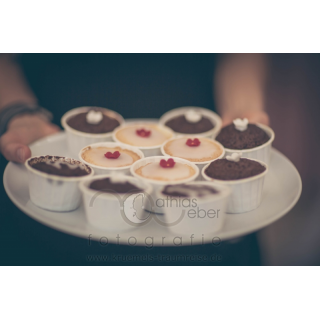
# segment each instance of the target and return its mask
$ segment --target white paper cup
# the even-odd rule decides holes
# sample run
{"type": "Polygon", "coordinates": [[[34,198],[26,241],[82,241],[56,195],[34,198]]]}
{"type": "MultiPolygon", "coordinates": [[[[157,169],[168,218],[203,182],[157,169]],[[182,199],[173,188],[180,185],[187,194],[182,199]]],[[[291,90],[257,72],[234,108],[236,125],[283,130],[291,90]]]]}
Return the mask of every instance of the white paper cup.
{"type": "MultiPolygon", "coordinates": [[[[197,165],[199,169],[200,172],[205,165],[212,162],[214,160],[223,158],[225,154],[225,150],[223,146],[218,141],[203,137],[199,136],[200,135],[196,135],[194,136],[190,136],[190,138],[195,139],[195,138],[202,139],[207,139],[213,142],[217,145],[222,149],[222,154],[218,157],[214,159],[207,161],[198,162],[192,161],[191,162],[197,165]]],[[[178,136],[167,141],[161,146],[161,152],[164,156],[169,157],[171,157],[171,155],[167,154],[165,151],[165,146],[171,141],[178,139],[182,137],[183,136],[179,135],[178,136]]],[[[203,180],[201,175],[200,173],[197,179],[199,181],[203,180]]],[[[193,148],[195,149],[190,148],[190,154],[192,151],[196,151],[196,147],[193,148]]]]}
{"type": "Polygon", "coordinates": [[[159,223],[167,227],[172,233],[187,235],[191,236],[198,233],[205,234],[217,232],[221,229],[225,221],[227,204],[231,191],[229,187],[211,182],[207,181],[198,181],[196,182],[187,183],[187,185],[202,185],[211,186],[219,192],[203,198],[179,198],[166,196],[162,194],[164,187],[158,190],[158,197],[168,197],[168,201],[164,201],[164,215],[156,218],[159,223]]]}
{"type": "MultiPolygon", "coordinates": [[[[174,137],[174,132],[169,128],[153,122],[135,121],[131,121],[128,123],[126,123],[115,129],[112,136],[114,141],[127,145],[129,144],[127,144],[117,138],[117,133],[122,129],[125,127],[140,126],[142,127],[146,125],[150,125],[154,126],[155,125],[157,126],[166,133],[170,136],[170,138],[174,137]]],[[[133,147],[139,148],[143,153],[144,153],[145,157],[157,156],[161,155],[161,150],[162,142],[161,144],[150,147],[139,146],[139,145],[133,147]]]]}
{"type": "Polygon", "coordinates": [[[185,106],[187,107],[182,107],[174,109],[171,110],[162,115],[159,121],[159,123],[165,126],[165,124],[167,121],[172,119],[178,116],[185,115],[187,111],[192,110],[199,112],[204,116],[210,119],[214,125],[214,128],[208,131],[201,133],[186,134],[177,132],[175,133],[181,135],[192,136],[196,135],[209,138],[213,138],[217,135],[220,130],[222,125],[222,121],[219,115],[212,111],[208,109],[203,108],[194,106],[185,106]]]}
{"type": "Polygon", "coordinates": [[[82,148],[91,144],[101,142],[108,141],[112,141],[112,132],[97,134],[82,132],[70,127],[67,122],[68,119],[80,113],[86,112],[94,108],[98,109],[105,114],[110,117],[114,118],[119,121],[120,125],[124,123],[124,120],[121,115],[111,110],[104,108],[85,106],[86,107],[81,107],[73,109],[64,114],[61,120],[61,126],[65,129],[67,137],[67,142],[69,150],[73,157],[78,157],[79,152],[82,148]]]}
{"type": "Polygon", "coordinates": [[[146,182],[130,176],[125,176],[127,181],[143,190],[143,192],[135,192],[127,194],[120,194],[108,193],[91,189],[88,186],[94,181],[110,177],[112,175],[102,175],[93,177],[82,182],[79,186],[82,193],[86,217],[89,223],[97,228],[110,230],[119,231],[142,226],[148,223],[150,219],[150,213],[145,211],[143,205],[149,198],[152,191],[152,186],[146,182]],[[140,196],[144,198],[141,202],[141,206],[137,205],[136,197],[140,196]]]}
{"type": "Polygon", "coordinates": [[[88,175],[77,177],[68,177],[55,175],[43,172],[35,169],[28,164],[30,160],[40,157],[31,157],[25,161],[25,165],[28,171],[29,180],[28,178],[30,199],[35,205],[41,208],[52,211],[71,211],[76,209],[81,204],[81,194],[78,185],[79,182],[87,179],[95,173],[92,168],[82,163],[78,160],[66,158],[67,161],[71,161],[87,167],[90,172],[88,175]]]}
{"type": "Polygon", "coordinates": [[[101,147],[108,147],[113,148],[118,147],[129,150],[137,154],[141,159],[144,158],[144,155],[142,151],[141,151],[137,148],[119,143],[115,142],[100,142],[102,143],[98,143],[92,144],[81,149],[78,156],[81,161],[86,164],[92,167],[93,168],[96,175],[109,174],[115,172],[127,175],[131,174],[130,173],[130,168],[132,165],[120,167],[105,167],[92,164],[84,160],[82,156],[85,151],[90,147],[92,148],[101,147]]]}
{"type": "Polygon", "coordinates": [[[265,131],[266,133],[270,138],[267,142],[260,146],[254,148],[248,149],[240,149],[242,150],[225,148],[225,156],[230,155],[233,153],[237,153],[241,152],[243,157],[262,161],[268,164],[270,163],[271,153],[272,143],[275,137],[274,131],[269,127],[265,125],[261,124],[255,124],[259,127],[265,131]]]}
{"type": "Polygon", "coordinates": [[[264,179],[268,171],[268,165],[261,161],[254,159],[248,159],[258,162],[267,169],[260,174],[248,178],[235,180],[222,180],[214,179],[206,175],[205,171],[210,164],[208,164],[202,169],[201,173],[204,179],[205,180],[214,182],[231,188],[231,195],[228,202],[227,211],[229,213],[242,213],[247,212],[253,210],[259,206],[261,202],[264,182],[264,179]]]}
{"type": "Polygon", "coordinates": [[[158,195],[157,191],[165,185],[171,184],[172,185],[186,183],[194,181],[199,175],[199,170],[197,166],[191,162],[180,158],[171,157],[157,156],[147,157],[143,159],[137,161],[131,166],[130,170],[132,175],[137,178],[143,181],[147,182],[151,184],[153,188],[152,199],[153,197],[153,207],[147,209],[157,213],[163,213],[163,209],[157,205],[158,195]],[[187,164],[195,170],[194,174],[188,178],[180,180],[172,181],[162,181],[154,179],[148,178],[143,177],[136,173],[135,171],[139,168],[153,162],[159,163],[162,159],[169,160],[167,159],[172,158],[177,163],[187,164]]]}

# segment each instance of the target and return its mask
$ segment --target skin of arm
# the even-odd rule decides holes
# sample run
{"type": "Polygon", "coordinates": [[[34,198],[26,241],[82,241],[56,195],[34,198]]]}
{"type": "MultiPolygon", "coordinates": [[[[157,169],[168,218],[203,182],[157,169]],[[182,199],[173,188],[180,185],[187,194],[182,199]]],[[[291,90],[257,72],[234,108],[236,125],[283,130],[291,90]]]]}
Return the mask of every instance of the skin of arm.
{"type": "Polygon", "coordinates": [[[264,99],[265,87],[267,76],[267,57],[263,54],[227,54],[220,60],[214,80],[214,91],[218,109],[222,117],[223,122],[223,126],[231,123],[236,118],[246,118],[253,123],[260,123],[269,125],[269,118],[264,108],[264,99]]]}
{"type": "MultiPolygon", "coordinates": [[[[28,146],[32,142],[41,138],[59,131],[60,128],[50,123],[38,115],[26,115],[18,115],[12,118],[8,125],[7,130],[0,138],[0,148],[1,152],[7,160],[22,163],[31,156],[31,152],[28,146]]],[[[13,54],[0,54],[0,109],[12,103],[19,102],[31,103],[33,104],[37,103],[37,99],[28,85],[18,63],[16,63],[13,54]]]]}

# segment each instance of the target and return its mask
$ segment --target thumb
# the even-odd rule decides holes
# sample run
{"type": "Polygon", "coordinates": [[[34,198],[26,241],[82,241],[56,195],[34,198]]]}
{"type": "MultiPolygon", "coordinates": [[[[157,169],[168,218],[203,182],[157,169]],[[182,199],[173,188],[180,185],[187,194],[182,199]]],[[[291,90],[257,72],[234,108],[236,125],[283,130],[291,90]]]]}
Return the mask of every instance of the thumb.
{"type": "Polygon", "coordinates": [[[7,160],[20,163],[24,163],[24,161],[30,157],[31,157],[31,151],[29,147],[20,143],[12,142],[13,143],[9,143],[4,146],[2,152],[4,156],[7,160]]]}
{"type": "Polygon", "coordinates": [[[222,127],[226,126],[230,124],[231,124],[234,119],[234,117],[228,115],[224,115],[222,118],[222,127]]]}
{"type": "Polygon", "coordinates": [[[269,117],[267,113],[262,111],[263,112],[259,112],[250,114],[249,113],[247,117],[250,122],[255,123],[259,123],[270,126],[270,122],[269,117]]]}

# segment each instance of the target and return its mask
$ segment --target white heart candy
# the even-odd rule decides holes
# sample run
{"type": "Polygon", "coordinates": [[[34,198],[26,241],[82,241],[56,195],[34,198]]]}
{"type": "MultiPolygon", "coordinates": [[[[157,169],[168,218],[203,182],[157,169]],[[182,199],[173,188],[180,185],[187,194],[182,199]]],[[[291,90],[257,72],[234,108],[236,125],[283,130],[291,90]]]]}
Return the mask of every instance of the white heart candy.
{"type": "Polygon", "coordinates": [[[188,122],[195,123],[200,121],[202,117],[202,115],[200,113],[193,110],[190,110],[186,112],[185,117],[188,122]]]}
{"type": "Polygon", "coordinates": [[[231,156],[226,156],[226,159],[229,161],[237,162],[241,160],[240,159],[242,155],[241,151],[240,153],[232,153],[231,156]]]}
{"type": "Polygon", "coordinates": [[[90,124],[97,124],[101,122],[103,118],[103,116],[102,112],[93,110],[91,110],[87,113],[86,117],[86,121],[90,124]]]}
{"type": "Polygon", "coordinates": [[[117,173],[113,173],[110,177],[110,181],[113,183],[125,183],[127,181],[127,177],[125,175],[117,173]]]}
{"type": "Polygon", "coordinates": [[[242,119],[238,118],[234,120],[233,119],[233,124],[234,124],[236,129],[239,131],[245,131],[247,129],[248,125],[249,122],[247,118],[242,119]]]}

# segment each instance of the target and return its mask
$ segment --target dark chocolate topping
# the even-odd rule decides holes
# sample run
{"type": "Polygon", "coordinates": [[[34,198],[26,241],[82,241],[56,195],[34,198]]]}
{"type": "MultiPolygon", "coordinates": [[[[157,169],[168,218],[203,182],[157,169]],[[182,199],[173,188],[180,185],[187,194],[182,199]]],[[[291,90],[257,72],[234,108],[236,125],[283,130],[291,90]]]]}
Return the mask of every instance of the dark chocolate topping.
{"type": "Polygon", "coordinates": [[[247,130],[241,132],[235,128],[233,123],[223,128],[216,138],[216,140],[222,144],[225,148],[241,150],[242,149],[250,149],[262,145],[267,142],[270,138],[263,129],[253,124],[248,124],[247,130]]]}
{"type": "MultiPolygon", "coordinates": [[[[119,121],[114,118],[108,116],[102,112],[103,116],[103,119],[97,124],[91,124],[87,122],[86,117],[89,111],[87,112],[83,112],[71,117],[67,120],[67,124],[72,128],[79,131],[87,133],[99,134],[111,132],[117,127],[120,125],[119,121]]],[[[100,111],[102,110],[92,108],[96,111],[100,111]]]]}
{"type": "Polygon", "coordinates": [[[211,194],[217,194],[218,192],[217,190],[212,187],[205,185],[167,185],[162,192],[165,195],[173,197],[202,197],[207,196],[211,194]]]}
{"type": "Polygon", "coordinates": [[[42,172],[54,175],[69,177],[78,177],[87,175],[91,173],[90,167],[84,164],[77,160],[61,157],[55,156],[43,156],[35,158],[29,160],[28,163],[31,167],[42,172]],[[54,166],[53,164],[58,161],[60,164],[60,166],[54,166]]]}
{"type": "Polygon", "coordinates": [[[100,191],[108,193],[136,193],[144,191],[129,182],[127,182],[122,183],[118,182],[114,183],[110,181],[110,178],[105,178],[103,179],[92,181],[89,187],[94,190],[100,191]]]}
{"type": "Polygon", "coordinates": [[[174,131],[180,133],[190,134],[194,134],[206,132],[214,128],[214,125],[208,117],[202,116],[201,120],[197,122],[193,123],[192,122],[188,122],[184,115],[182,115],[171,119],[165,123],[166,126],[170,128],[174,131]]]}
{"type": "Polygon", "coordinates": [[[223,180],[235,180],[247,178],[258,175],[266,170],[266,168],[256,161],[243,158],[241,158],[238,162],[230,161],[226,159],[221,159],[213,161],[207,168],[205,171],[206,175],[214,179],[223,180]]]}

